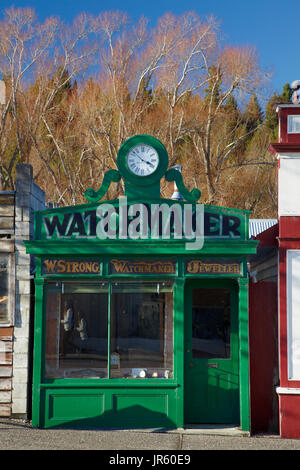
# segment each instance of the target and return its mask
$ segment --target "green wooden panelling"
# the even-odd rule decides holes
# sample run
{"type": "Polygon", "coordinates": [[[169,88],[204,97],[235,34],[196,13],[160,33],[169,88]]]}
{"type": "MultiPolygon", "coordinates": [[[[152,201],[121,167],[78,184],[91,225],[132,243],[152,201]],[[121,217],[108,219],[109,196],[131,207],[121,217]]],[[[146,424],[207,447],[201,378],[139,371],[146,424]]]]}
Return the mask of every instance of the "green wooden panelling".
{"type": "Polygon", "coordinates": [[[177,427],[176,411],[177,407],[176,393],[172,390],[155,388],[148,388],[138,389],[129,387],[117,389],[111,387],[106,389],[94,388],[51,388],[43,389],[41,396],[42,408],[44,412],[42,427],[48,428],[55,427],[64,428],[68,427],[84,429],[91,428],[143,428],[160,427],[172,429],[177,427]]]}
{"type": "Polygon", "coordinates": [[[240,346],[239,351],[240,375],[240,411],[241,421],[240,425],[242,430],[250,431],[250,403],[249,380],[249,356],[248,313],[248,278],[240,278],[239,281],[239,342],[240,346]]]}

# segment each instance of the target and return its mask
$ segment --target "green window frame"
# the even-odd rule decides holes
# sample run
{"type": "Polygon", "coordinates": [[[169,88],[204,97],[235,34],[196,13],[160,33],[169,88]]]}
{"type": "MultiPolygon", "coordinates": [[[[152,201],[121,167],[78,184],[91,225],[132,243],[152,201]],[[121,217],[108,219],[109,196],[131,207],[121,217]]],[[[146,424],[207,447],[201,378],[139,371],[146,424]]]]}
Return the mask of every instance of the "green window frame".
{"type": "Polygon", "coordinates": [[[83,279],[61,280],[57,281],[48,279],[46,283],[46,324],[45,347],[45,379],[65,378],[134,379],[148,378],[155,379],[172,379],[174,374],[173,327],[173,280],[131,279],[90,280],[83,279]]]}

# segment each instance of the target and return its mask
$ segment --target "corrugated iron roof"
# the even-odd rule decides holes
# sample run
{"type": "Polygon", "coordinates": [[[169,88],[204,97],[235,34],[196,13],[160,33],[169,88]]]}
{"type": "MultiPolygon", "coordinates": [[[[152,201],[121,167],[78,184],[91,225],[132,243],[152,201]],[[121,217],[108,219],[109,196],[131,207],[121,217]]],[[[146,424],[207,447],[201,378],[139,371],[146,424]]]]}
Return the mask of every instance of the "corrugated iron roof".
{"type": "Polygon", "coordinates": [[[250,238],[256,236],[262,232],[275,225],[278,223],[278,219],[249,219],[249,236],[250,238]]]}

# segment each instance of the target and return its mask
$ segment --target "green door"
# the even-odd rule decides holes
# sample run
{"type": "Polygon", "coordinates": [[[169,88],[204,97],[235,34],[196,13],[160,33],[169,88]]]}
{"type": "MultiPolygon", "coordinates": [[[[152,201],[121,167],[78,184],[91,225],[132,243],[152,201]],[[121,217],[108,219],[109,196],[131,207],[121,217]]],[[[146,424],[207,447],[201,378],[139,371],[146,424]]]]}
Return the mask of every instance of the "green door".
{"type": "Polygon", "coordinates": [[[235,281],[199,280],[187,281],[185,292],[185,383],[184,387],[185,399],[185,423],[239,424],[239,375],[238,352],[238,289],[235,281]]]}

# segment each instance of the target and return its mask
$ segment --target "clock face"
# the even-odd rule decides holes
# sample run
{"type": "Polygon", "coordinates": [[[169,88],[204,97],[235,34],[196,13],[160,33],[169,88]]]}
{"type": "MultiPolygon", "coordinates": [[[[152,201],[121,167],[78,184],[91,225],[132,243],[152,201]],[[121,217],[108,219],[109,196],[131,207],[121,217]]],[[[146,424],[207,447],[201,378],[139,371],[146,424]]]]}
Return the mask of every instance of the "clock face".
{"type": "Polygon", "coordinates": [[[155,172],[159,164],[159,157],[157,151],[151,146],[144,144],[139,144],[134,147],[128,152],[127,159],[127,165],[130,171],[134,174],[138,176],[146,176],[150,175],[155,172]]]}

